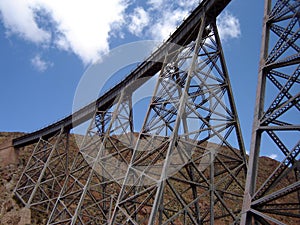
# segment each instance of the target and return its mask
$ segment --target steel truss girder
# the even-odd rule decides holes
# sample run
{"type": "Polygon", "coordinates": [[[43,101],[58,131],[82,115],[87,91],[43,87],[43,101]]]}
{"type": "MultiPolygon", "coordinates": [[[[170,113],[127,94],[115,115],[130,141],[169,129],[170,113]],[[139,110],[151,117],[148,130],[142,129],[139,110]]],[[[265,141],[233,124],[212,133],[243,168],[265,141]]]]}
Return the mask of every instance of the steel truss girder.
{"type": "Polygon", "coordinates": [[[239,220],[242,204],[244,189],[244,184],[240,181],[246,178],[246,165],[245,152],[231,88],[215,20],[211,21],[208,26],[204,26],[206,17],[204,15],[199,24],[198,36],[195,42],[189,43],[166,55],[144,122],[142,129],[139,134],[123,185],[116,204],[110,224],[197,224],[208,223],[213,224],[217,221],[223,223],[228,222],[235,223],[239,220]]]}
{"type": "Polygon", "coordinates": [[[296,224],[300,222],[300,187],[299,183],[300,129],[299,117],[300,105],[300,87],[299,83],[300,61],[299,55],[300,45],[299,41],[300,31],[300,2],[291,0],[279,0],[272,6],[272,0],[266,0],[265,5],[261,57],[261,62],[258,79],[256,107],[255,111],[249,161],[249,167],[247,177],[243,207],[243,215],[241,220],[241,224],[296,224]],[[277,163],[276,169],[266,177],[266,181],[262,182],[257,180],[257,176],[260,172],[258,165],[260,151],[268,148],[272,149],[273,153],[279,156],[281,161],[277,163]],[[274,145],[265,146],[268,141],[274,145]]]}
{"type": "Polygon", "coordinates": [[[66,181],[48,221],[48,224],[107,224],[123,181],[128,164],[132,154],[133,142],[134,140],[131,95],[124,89],[112,113],[104,112],[96,112],[91,122],[72,167],[66,181]]]}
{"type": "Polygon", "coordinates": [[[68,152],[69,132],[61,128],[61,131],[49,139],[45,139],[41,137],[36,145],[30,158],[18,182],[14,191],[15,194],[25,206],[37,212],[44,214],[45,218],[51,212],[64,182],[68,169],[68,152]]]}

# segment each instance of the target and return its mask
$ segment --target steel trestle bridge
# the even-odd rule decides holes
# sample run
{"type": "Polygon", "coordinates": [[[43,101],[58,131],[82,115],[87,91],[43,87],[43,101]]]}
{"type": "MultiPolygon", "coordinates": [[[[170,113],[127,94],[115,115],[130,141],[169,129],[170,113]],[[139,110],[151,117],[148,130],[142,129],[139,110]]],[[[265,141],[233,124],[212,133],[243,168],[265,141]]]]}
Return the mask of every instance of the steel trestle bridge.
{"type": "Polygon", "coordinates": [[[34,144],[34,150],[15,188],[14,193],[24,206],[47,217],[47,224],[126,224],[131,225],[150,224],[185,224],[300,224],[300,140],[299,136],[300,84],[299,72],[300,54],[299,30],[300,20],[300,0],[265,0],[261,50],[256,102],[249,159],[246,154],[236,107],[216,22],[216,18],[230,2],[230,0],[204,0],[198,6],[165,42],[123,80],[95,101],[69,116],[47,127],[13,140],[13,144],[16,149],[34,144]],[[132,97],[140,87],[156,74],[158,78],[141,128],[137,133],[134,127],[135,116],[132,109],[132,97]],[[272,151],[282,159],[269,173],[260,176],[262,169],[259,159],[262,150],[271,146],[272,151]],[[70,152],[70,130],[87,121],[91,121],[77,152],[70,152]]]}

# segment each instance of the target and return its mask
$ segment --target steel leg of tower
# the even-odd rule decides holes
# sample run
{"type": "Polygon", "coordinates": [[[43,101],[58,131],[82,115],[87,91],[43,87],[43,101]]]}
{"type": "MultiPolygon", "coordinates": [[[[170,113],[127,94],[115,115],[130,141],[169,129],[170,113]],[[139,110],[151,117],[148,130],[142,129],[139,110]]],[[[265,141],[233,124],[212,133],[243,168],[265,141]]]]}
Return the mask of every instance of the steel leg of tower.
{"type": "Polygon", "coordinates": [[[265,0],[264,16],[260,68],[258,78],[256,105],[253,124],[250,150],[249,165],[246,184],[241,224],[251,224],[255,223],[268,224],[296,224],[300,222],[300,210],[299,193],[300,189],[299,178],[299,172],[300,134],[299,119],[300,83],[299,77],[300,69],[300,53],[299,39],[300,33],[299,29],[300,21],[300,2],[289,0],[276,0],[278,1],[265,0]],[[259,156],[267,149],[272,150],[272,154],[276,155],[280,161],[275,169],[268,176],[264,182],[258,181],[258,174],[262,175],[259,165],[259,156]]]}

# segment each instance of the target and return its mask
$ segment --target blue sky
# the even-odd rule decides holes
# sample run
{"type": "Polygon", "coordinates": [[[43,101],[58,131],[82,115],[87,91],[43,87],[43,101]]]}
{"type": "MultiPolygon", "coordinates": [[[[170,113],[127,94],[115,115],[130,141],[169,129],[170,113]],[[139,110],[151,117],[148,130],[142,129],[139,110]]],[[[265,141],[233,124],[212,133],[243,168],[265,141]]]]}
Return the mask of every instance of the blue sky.
{"type": "MultiPolygon", "coordinates": [[[[47,125],[71,113],[76,88],[84,72],[90,63],[102,57],[106,52],[123,44],[141,40],[161,40],[168,35],[190,10],[194,8],[198,1],[146,0],[125,1],[121,0],[99,1],[77,1],[71,4],[67,1],[26,0],[0,0],[0,65],[1,69],[0,82],[0,101],[1,105],[0,116],[0,131],[13,131],[30,132],[47,125]]],[[[241,123],[246,148],[249,149],[259,60],[264,1],[251,1],[233,0],[228,6],[218,20],[227,65],[231,80],[234,95],[241,123]]]]}

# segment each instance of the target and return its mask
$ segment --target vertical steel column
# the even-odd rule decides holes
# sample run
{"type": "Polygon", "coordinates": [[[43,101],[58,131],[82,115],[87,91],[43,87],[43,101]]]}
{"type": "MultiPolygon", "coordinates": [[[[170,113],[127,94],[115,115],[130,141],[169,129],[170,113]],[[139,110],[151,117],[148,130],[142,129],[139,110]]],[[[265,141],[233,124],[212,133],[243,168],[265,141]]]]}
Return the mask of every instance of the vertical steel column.
{"type": "Polygon", "coordinates": [[[291,0],[276,0],[278,1],[265,0],[260,67],[258,77],[256,104],[253,123],[249,162],[249,167],[247,176],[241,224],[255,224],[259,223],[264,224],[296,224],[300,222],[300,204],[298,196],[300,188],[300,184],[298,176],[298,170],[300,147],[300,127],[299,114],[300,106],[299,102],[300,98],[300,82],[299,78],[300,48],[299,42],[300,32],[300,2],[291,0]],[[262,168],[259,167],[259,157],[262,151],[267,149],[272,152],[282,162],[276,162],[276,167],[268,169],[274,171],[270,174],[261,174],[262,168]],[[265,181],[258,180],[258,177],[264,177],[265,181]]]}
{"type": "Polygon", "coordinates": [[[160,179],[158,180],[156,194],[152,208],[148,224],[153,225],[156,219],[156,214],[158,210],[159,204],[162,200],[163,192],[166,180],[168,176],[168,169],[170,165],[171,161],[171,157],[176,144],[177,146],[178,132],[180,123],[184,124],[184,131],[187,132],[186,118],[185,116],[183,122],[182,122],[183,116],[186,112],[185,113],[185,109],[187,102],[188,96],[187,96],[193,74],[194,70],[195,72],[196,61],[198,58],[198,54],[200,47],[200,42],[202,39],[205,26],[205,13],[201,19],[201,23],[198,35],[196,41],[194,53],[192,56],[192,61],[189,69],[187,75],[187,79],[183,90],[180,97],[177,115],[174,125],[172,134],[171,134],[168,148],[164,162],[160,179]]]}

